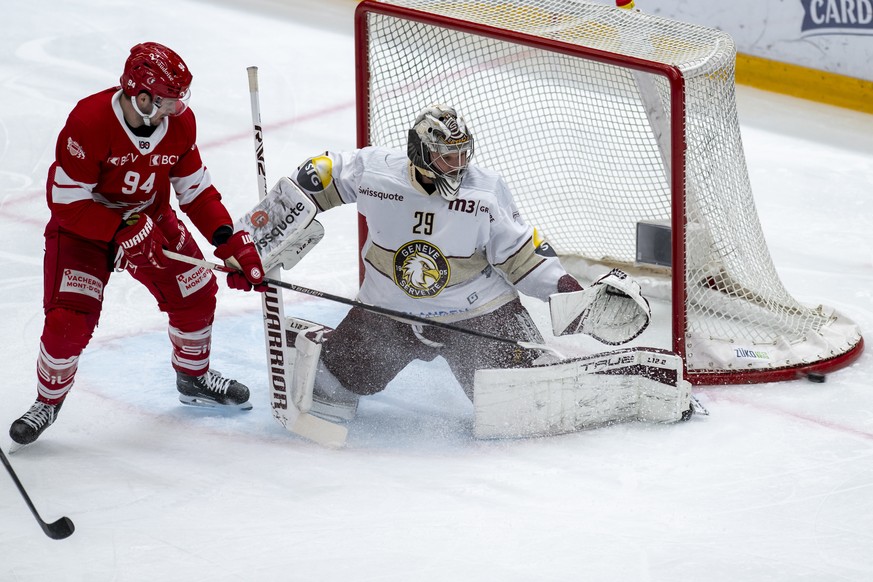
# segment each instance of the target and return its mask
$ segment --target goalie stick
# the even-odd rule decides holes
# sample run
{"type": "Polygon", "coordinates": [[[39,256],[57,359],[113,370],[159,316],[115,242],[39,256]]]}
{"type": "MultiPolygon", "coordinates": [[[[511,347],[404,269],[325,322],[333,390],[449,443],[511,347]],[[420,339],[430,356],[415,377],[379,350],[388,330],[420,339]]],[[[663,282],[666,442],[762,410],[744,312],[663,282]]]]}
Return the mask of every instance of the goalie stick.
{"type": "MultiPolygon", "coordinates": [[[[287,349],[284,308],[280,286],[274,285],[261,294],[272,413],[275,419],[289,431],[325,446],[340,447],[344,445],[347,435],[347,428],[324,420],[297,409],[289,397],[294,361],[293,350],[287,349]]],[[[257,172],[259,200],[263,201],[268,194],[265,170],[264,149],[259,100],[258,67],[252,66],[247,68],[249,86],[257,172]]],[[[281,277],[281,266],[277,264],[266,273],[269,277],[276,279],[281,277]]]]}
{"type": "Polygon", "coordinates": [[[24,500],[43,531],[49,538],[57,540],[64,539],[72,535],[75,529],[73,522],[67,517],[62,517],[54,522],[48,523],[42,519],[8,460],[4,452],[0,449],[0,460],[6,468],[17,487],[24,500]]]}
{"type": "MultiPolygon", "coordinates": [[[[378,314],[397,318],[402,320],[446,329],[498,342],[510,344],[526,349],[538,350],[549,353],[559,359],[564,359],[563,355],[553,348],[544,344],[521,341],[474,330],[378,306],[368,304],[352,299],[300,286],[292,283],[265,277],[263,283],[271,287],[278,287],[363,309],[378,314]]],[[[164,254],[171,259],[226,273],[238,272],[236,269],[188,256],[164,249],[164,254]]]]}

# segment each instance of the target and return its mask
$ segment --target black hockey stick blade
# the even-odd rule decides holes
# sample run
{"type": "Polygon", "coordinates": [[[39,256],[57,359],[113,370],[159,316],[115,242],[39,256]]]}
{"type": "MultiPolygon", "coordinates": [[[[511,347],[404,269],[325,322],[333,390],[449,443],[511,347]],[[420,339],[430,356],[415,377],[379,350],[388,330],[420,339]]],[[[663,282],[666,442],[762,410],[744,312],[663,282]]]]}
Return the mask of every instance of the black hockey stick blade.
{"type": "Polygon", "coordinates": [[[62,517],[54,522],[50,523],[45,522],[40,516],[8,460],[4,452],[0,448],[0,459],[15,483],[24,500],[43,531],[49,538],[58,540],[67,538],[75,531],[75,527],[72,521],[67,517],[62,517]]]}
{"type": "Polygon", "coordinates": [[[64,539],[72,535],[75,530],[74,524],[70,518],[64,516],[52,523],[46,523],[38,517],[37,518],[43,531],[49,538],[57,540],[64,539]]]}

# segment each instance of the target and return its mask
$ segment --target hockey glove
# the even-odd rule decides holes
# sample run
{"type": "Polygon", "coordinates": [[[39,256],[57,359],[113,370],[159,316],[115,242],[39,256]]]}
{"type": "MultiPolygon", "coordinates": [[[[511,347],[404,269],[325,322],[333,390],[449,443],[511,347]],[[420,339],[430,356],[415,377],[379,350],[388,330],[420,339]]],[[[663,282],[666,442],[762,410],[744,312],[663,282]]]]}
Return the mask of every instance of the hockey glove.
{"type": "Polygon", "coordinates": [[[227,283],[229,287],[236,290],[249,291],[253,288],[260,293],[266,291],[267,286],[263,284],[264,272],[261,260],[248,232],[244,231],[238,231],[230,236],[224,243],[218,245],[214,252],[217,257],[224,260],[226,265],[241,271],[236,273],[228,273],[227,283]]]}
{"type": "Polygon", "coordinates": [[[623,344],[635,338],[645,330],[649,323],[651,312],[648,302],[642,295],[639,284],[622,271],[614,269],[585,290],[551,295],[549,301],[553,331],[556,336],[580,333],[589,335],[601,342],[610,345],[623,344]]]}
{"type": "Polygon", "coordinates": [[[151,267],[161,269],[166,268],[171,261],[163,253],[162,249],[168,245],[167,240],[149,215],[145,214],[133,214],[123,222],[123,227],[115,234],[115,241],[119,246],[128,262],[135,267],[151,267]]]}

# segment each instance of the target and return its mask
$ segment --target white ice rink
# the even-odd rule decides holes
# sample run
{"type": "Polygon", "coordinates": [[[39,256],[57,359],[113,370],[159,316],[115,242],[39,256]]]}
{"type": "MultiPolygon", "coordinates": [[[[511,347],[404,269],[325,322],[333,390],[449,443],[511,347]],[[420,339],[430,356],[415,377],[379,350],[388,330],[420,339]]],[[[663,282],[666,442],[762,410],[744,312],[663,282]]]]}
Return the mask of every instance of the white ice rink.
{"type": "MultiPolygon", "coordinates": [[[[255,407],[250,413],[230,414],[181,406],[177,399],[164,318],[148,294],[125,274],[118,274],[108,288],[103,318],[58,420],[36,443],[9,458],[46,521],[69,515],[78,528],[72,537],[58,542],[43,536],[9,477],[0,473],[0,582],[461,581],[467,582],[648,581],[857,581],[873,581],[873,355],[868,349],[854,365],[829,376],[826,384],[795,382],[697,389],[712,415],[672,427],[629,424],[553,438],[482,442],[471,438],[472,406],[441,363],[415,365],[379,395],[363,399],[345,450],[329,451],[289,434],[270,417],[259,298],[222,287],[215,329],[214,367],[250,385],[255,407]]],[[[194,73],[193,98],[203,156],[235,217],[252,207],[257,197],[245,67],[259,65],[268,180],[271,184],[310,154],[354,147],[352,0],[257,2],[243,12],[229,2],[94,0],[7,0],[0,11],[0,219],[2,378],[0,382],[0,446],[8,450],[7,428],[35,399],[35,364],[41,325],[44,184],[57,133],[76,100],[117,83],[129,46],[148,39],[168,44],[183,56],[194,73]]],[[[859,323],[869,343],[873,333],[873,117],[740,87],[738,107],[757,207],[774,261],[787,288],[802,302],[829,304],[859,323]]],[[[322,216],[327,237],[285,279],[353,298],[357,280],[355,212],[350,206],[322,216]]],[[[286,313],[335,325],[346,311],[341,306],[287,292],[286,313]]]]}

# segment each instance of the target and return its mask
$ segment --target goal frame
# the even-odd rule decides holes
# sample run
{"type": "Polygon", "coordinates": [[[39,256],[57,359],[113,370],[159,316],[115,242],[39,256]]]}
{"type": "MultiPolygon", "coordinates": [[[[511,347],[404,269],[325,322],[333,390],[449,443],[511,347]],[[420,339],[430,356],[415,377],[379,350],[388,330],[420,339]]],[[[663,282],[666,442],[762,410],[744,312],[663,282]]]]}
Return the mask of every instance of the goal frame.
{"type": "MultiPolygon", "coordinates": [[[[356,121],[357,147],[362,148],[370,145],[369,111],[370,93],[370,72],[367,45],[367,14],[379,14],[516,44],[657,75],[665,79],[670,89],[670,132],[672,145],[670,174],[671,238],[672,265],[670,270],[672,310],[672,351],[682,359],[685,376],[692,384],[701,385],[752,383],[791,380],[815,374],[824,374],[847,366],[860,356],[864,346],[863,337],[849,351],[829,359],[824,359],[805,365],[771,369],[689,371],[686,362],[686,339],[687,319],[686,296],[686,254],[684,246],[687,222],[685,190],[686,185],[685,78],[679,67],[631,56],[619,56],[597,49],[453,18],[371,0],[364,0],[356,7],[354,23],[356,79],[356,121]]],[[[367,238],[367,228],[363,217],[359,216],[359,249],[367,238]]],[[[363,262],[359,259],[360,279],[364,273],[363,262]]]]}

